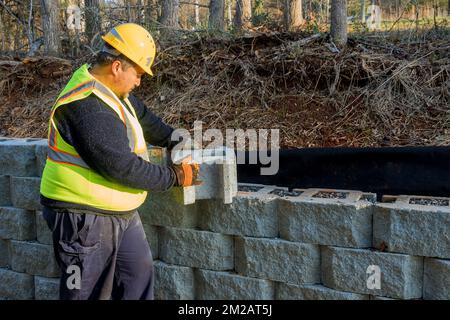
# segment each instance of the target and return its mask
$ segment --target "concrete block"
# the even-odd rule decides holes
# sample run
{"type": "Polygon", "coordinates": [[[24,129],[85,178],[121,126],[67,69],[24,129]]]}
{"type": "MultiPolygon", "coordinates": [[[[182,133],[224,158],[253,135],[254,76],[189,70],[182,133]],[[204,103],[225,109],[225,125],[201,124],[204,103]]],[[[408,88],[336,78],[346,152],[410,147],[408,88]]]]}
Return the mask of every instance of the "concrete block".
{"type": "Polygon", "coordinates": [[[40,185],[41,179],[32,177],[11,177],[11,196],[12,202],[14,206],[19,208],[31,210],[41,210],[42,208],[40,201],[40,185]]]}
{"type": "Polygon", "coordinates": [[[4,268],[9,267],[9,242],[8,240],[0,239],[0,268],[4,268]]]}
{"type": "Polygon", "coordinates": [[[10,193],[10,176],[4,175],[0,175],[0,206],[10,206],[12,205],[10,193]]]}
{"type": "Polygon", "coordinates": [[[33,240],[36,238],[35,215],[33,211],[24,210],[11,207],[0,207],[0,238],[6,239],[23,240],[33,240]]]}
{"type": "Polygon", "coordinates": [[[294,243],[278,239],[267,239],[247,238],[235,238],[236,254],[236,271],[245,276],[253,277],[295,284],[320,283],[320,251],[319,246],[311,244],[294,243]]]}
{"type": "Polygon", "coordinates": [[[150,162],[158,164],[168,165],[173,162],[177,163],[181,159],[191,155],[193,162],[200,164],[199,179],[204,182],[200,185],[182,188],[180,190],[181,197],[177,198],[180,204],[186,205],[195,203],[196,200],[209,199],[220,199],[225,203],[231,203],[237,192],[237,171],[235,155],[233,150],[225,148],[185,150],[174,150],[169,154],[166,149],[155,147],[150,147],[149,152],[150,162]]]}
{"type": "Polygon", "coordinates": [[[35,147],[33,144],[24,139],[12,139],[0,142],[0,175],[7,175],[23,177],[28,177],[37,176],[36,164],[35,147]]]}
{"type": "Polygon", "coordinates": [[[143,224],[144,231],[146,235],[147,241],[150,247],[152,255],[152,258],[155,260],[159,258],[159,251],[158,232],[158,228],[159,227],[146,224],[143,224]]]}
{"type": "Polygon", "coordinates": [[[27,273],[28,274],[37,275],[47,277],[56,277],[60,276],[60,271],[56,263],[54,255],[53,247],[49,245],[40,244],[36,242],[27,242],[11,240],[10,245],[10,255],[11,267],[14,271],[27,273]]]}
{"type": "Polygon", "coordinates": [[[272,300],[274,296],[274,286],[273,282],[266,280],[245,277],[235,274],[227,272],[220,272],[198,269],[195,271],[196,291],[196,299],[203,300],[272,300]]]}
{"type": "Polygon", "coordinates": [[[210,230],[215,232],[233,235],[274,238],[278,236],[277,200],[279,196],[269,193],[276,189],[273,187],[264,187],[256,192],[248,191],[239,191],[232,204],[225,204],[219,200],[200,201],[200,212],[199,219],[201,229],[210,230]]]}
{"type": "Polygon", "coordinates": [[[197,204],[183,205],[182,202],[183,192],[182,188],[172,188],[165,192],[150,192],[144,204],[139,209],[141,216],[142,222],[147,225],[166,226],[188,228],[194,228],[197,224],[197,204]]]}
{"type": "Polygon", "coordinates": [[[279,300],[369,300],[369,295],[358,294],[356,293],[339,291],[331,289],[321,285],[295,285],[284,283],[278,283],[276,291],[276,299],[279,300]]]}
{"type": "Polygon", "coordinates": [[[34,298],[34,277],[28,274],[15,272],[11,270],[5,269],[0,269],[0,299],[11,300],[29,300],[34,298]]]}
{"type": "Polygon", "coordinates": [[[378,252],[370,250],[352,249],[332,247],[322,247],[322,283],[326,286],[337,290],[395,298],[406,299],[420,298],[422,295],[423,273],[423,258],[400,254],[378,252]]]}
{"type": "Polygon", "coordinates": [[[192,268],[172,265],[166,264],[160,261],[156,261],[154,265],[155,271],[155,287],[154,291],[156,300],[194,300],[194,276],[192,268]]]}
{"type": "Polygon", "coordinates": [[[36,230],[37,240],[39,243],[51,245],[53,244],[52,235],[52,233],[45,220],[43,217],[43,213],[41,211],[37,211],[36,214],[36,230]]]}
{"type": "Polygon", "coordinates": [[[46,163],[48,152],[48,143],[47,139],[42,139],[35,142],[35,149],[36,163],[37,169],[36,167],[37,174],[40,178],[41,177],[46,163]]]}
{"type": "MultiPolygon", "coordinates": [[[[372,220],[373,206],[372,202],[365,200],[359,200],[356,196],[348,199],[316,198],[303,194],[297,197],[285,197],[280,199],[278,203],[278,208],[280,223],[280,237],[287,240],[305,243],[310,243],[324,245],[333,245],[346,247],[365,248],[371,247],[372,243],[372,220]]],[[[351,195],[356,192],[348,192],[351,195]]],[[[363,195],[359,191],[357,194],[363,195]]]]}
{"type": "Polygon", "coordinates": [[[231,204],[234,198],[237,194],[237,167],[234,152],[229,149],[204,149],[201,161],[199,179],[204,182],[200,186],[195,186],[195,196],[197,200],[204,199],[217,199],[226,204],[231,204]]]}
{"type": "Polygon", "coordinates": [[[35,290],[35,300],[59,300],[59,296],[60,278],[49,278],[36,276],[34,277],[35,283],[34,282],[35,290]]]}
{"type": "Polygon", "coordinates": [[[437,259],[425,258],[424,265],[424,285],[423,298],[429,300],[450,300],[450,260],[443,260],[437,259]]]}
{"type": "Polygon", "coordinates": [[[214,270],[229,270],[233,269],[234,265],[233,238],[230,236],[204,231],[174,228],[162,228],[160,235],[160,259],[167,263],[199,268],[214,270]]]}
{"type": "Polygon", "coordinates": [[[408,253],[406,254],[430,257],[436,257],[450,259],[450,207],[427,206],[421,205],[414,205],[402,202],[396,202],[394,203],[380,203],[375,206],[374,215],[373,247],[391,252],[408,253]]]}

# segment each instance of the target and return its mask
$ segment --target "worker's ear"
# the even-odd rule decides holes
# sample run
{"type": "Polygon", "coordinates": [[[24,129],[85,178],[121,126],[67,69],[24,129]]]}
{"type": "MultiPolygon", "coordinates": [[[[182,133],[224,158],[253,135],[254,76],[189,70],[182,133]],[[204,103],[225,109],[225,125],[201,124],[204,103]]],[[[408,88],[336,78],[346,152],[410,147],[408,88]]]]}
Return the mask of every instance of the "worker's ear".
{"type": "Polygon", "coordinates": [[[115,60],[115,62],[114,60],[111,66],[111,71],[114,76],[117,76],[121,70],[122,69],[122,65],[120,61],[119,60],[115,60]]]}

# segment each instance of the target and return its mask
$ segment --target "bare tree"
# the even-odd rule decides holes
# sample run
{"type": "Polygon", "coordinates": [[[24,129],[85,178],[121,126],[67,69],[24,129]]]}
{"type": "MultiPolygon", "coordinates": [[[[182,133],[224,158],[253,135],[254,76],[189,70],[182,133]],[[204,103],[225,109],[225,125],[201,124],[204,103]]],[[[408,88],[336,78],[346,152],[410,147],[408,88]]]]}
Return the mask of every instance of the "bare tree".
{"type": "Polygon", "coordinates": [[[161,9],[161,15],[159,21],[162,25],[167,26],[165,27],[178,28],[179,26],[179,0],[162,0],[164,1],[160,1],[162,6],[161,9]]]}
{"type": "Polygon", "coordinates": [[[209,13],[209,19],[208,28],[212,30],[218,30],[223,31],[224,29],[224,11],[225,9],[224,0],[210,0],[209,13]]]}
{"type": "Polygon", "coordinates": [[[365,23],[366,8],[365,7],[365,0],[360,0],[361,6],[360,4],[361,14],[361,22],[364,23],[365,23]]]}
{"type": "Polygon", "coordinates": [[[240,30],[243,29],[247,29],[251,27],[252,25],[252,13],[251,0],[237,0],[236,3],[236,11],[235,18],[234,22],[236,29],[240,30]]]}
{"type": "Polygon", "coordinates": [[[331,24],[330,28],[331,36],[335,44],[339,46],[345,46],[347,42],[347,5],[346,0],[332,0],[331,9],[331,24]]]}
{"type": "Polygon", "coordinates": [[[6,32],[5,27],[3,21],[3,15],[1,11],[0,13],[0,24],[1,46],[1,50],[2,52],[5,51],[5,46],[6,32]]]}
{"type": "Polygon", "coordinates": [[[41,8],[41,12],[43,32],[44,41],[45,49],[45,53],[49,55],[58,56],[61,51],[59,23],[59,0],[40,0],[41,8]]]}
{"type": "Polygon", "coordinates": [[[146,24],[150,24],[152,21],[156,21],[158,18],[158,5],[157,0],[146,0],[145,3],[145,22],[146,24]]]}
{"type": "Polygon", "coordinates": [[[303,23],[302,5],[302,1],[300,0],[285,0],[285,1],[284,13],[285,25],[288,30],[298,30],[301,26],[303,23]]]}
{"type": "Polygon", "coordinates": [[[194,3],[194,18],[196,29],[200,24],[200,19],[199,8],[200,10],[199,4],[199,0],[195,0],[194,3]]]}
{"type": "Polygon", "coordinates": [[[226,2],[227,20],[227,26],[228,28],[232,26],[233,21],[232,12],[232,0],[225,0],[226,2]]]}
{"type": "Polygon", "coordinates": [[[86,23],[85,32],[87,39],[90,44],[93,39],[101,31],[101,27],[100,4],[100,0],[85,0],[85,13],[86,23]]]}

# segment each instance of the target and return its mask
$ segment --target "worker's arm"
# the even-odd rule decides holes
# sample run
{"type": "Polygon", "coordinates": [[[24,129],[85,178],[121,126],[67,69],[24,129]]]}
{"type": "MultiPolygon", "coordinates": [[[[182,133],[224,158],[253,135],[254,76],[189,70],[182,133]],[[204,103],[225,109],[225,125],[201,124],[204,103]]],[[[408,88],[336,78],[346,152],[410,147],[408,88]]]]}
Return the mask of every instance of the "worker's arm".
{"type": "Polygon", "coordinates": [[[137,116],[143,130],[144,136],[148,143],[157,146],[166,147],[172,149],[176,145],[177,141],[171,141],[171,135],[174,130],[171,126],[163,122],[163,120],[148,109],[144,103],[136,97],[130,94],[129,99],[134,107],[137,116]]]}
{"type": "Polygon", "coordinates": [[[58,129],[62,136],[69,144],[73,145],[83,160],[93,169],[106,178],[129,187],[146,190],[166,190],[174,185],[176,178],[174,171],[169,167],[150,164],[133,153],[130,149],[125,126],[116,113],[92,94],[90,97],[59,107],[55,114],[57,121],[58,129]]]}

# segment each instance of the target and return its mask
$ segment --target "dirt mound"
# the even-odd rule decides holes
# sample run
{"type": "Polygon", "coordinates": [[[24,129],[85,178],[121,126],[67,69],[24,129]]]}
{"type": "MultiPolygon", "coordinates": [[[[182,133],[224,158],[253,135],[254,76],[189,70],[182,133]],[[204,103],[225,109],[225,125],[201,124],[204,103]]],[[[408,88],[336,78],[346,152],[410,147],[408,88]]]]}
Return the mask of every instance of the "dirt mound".
{"type": "MultiPolygon", "coordinates": [[[[434,37],[415,42],[390,41],[379,37],[350,38],[347,48],[339,51],[326,36],[291,33],[269,33],[238,38],[217,38],[195,34],[162,43],[155,67],[155,77],[145,79],[137,93],[147,104],[172,125],[191,129],[195,120],[202,120],[205,128],[279,129],[282,147],[346,146],[450,145],[450,44],[448,36],[434,37]]],[[[0,61],[0,129],[2,134],[10,136],[45,137],[50,106],[67,79],[69,73],[82,62],[48,58],[25,61],[0,61]]]]}

